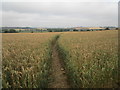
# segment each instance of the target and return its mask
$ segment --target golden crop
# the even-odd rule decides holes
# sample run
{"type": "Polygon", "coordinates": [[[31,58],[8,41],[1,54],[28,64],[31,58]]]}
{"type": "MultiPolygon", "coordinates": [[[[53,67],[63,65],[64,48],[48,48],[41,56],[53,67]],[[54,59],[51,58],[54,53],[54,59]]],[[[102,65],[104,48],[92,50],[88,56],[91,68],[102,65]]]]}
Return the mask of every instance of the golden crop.
{"type": "Polygon", "coordinates": [[[118,71],[117,73],[118,67],[118,31],[116,30],[112,30],[110,31],[100,31],[86,32],[82,32],[66,33],[62,34],[59,39],[58,43],[60,50],[61,53],[64,60],[65,64],[66,67],[69,72],[68,75],[71,80],[72,83],[74,83],[74,87],[93,88],[91,87],[95,88],[104,87],[102,88],[109,87],[116,87],[116,85],[118,77],[118,71]]]}
{"type": "Polygon", "coordinates": [[[50,68],[51,68],[51,55],[52,57],[51,50],[51,44],[54,40],[55,36],[59,36],[57,43],[58,45],[58,51],[60,55],[61,61],[61,62],[64,61],[64,63],[70,83],[75,87],[86,88],[106,88],[116,87],[116,83],[118,83],[117,78],[118,80],[118,31],[116,30],[111,30],[109,31],[102,31],[80,32],[68,32],[60,34],[61,33],[38,33],[22,34],[18,33],[14,34],[3,34],[3,38],[2,59],[3,59],[2,64],[3,62],[2,69],[2,75],[3,79],[2,84],[4,88],[14,87],[15,88],[36,88],[47,87],[50,68]]]}
{"type": "Polygon", "coordinates": [[[2,69],[3,75],[2,74],[3,79],[2,83],[4,88],[12,87],[15,88],[31,88],[46,87],[44,86],[45,84],[47,88],[47,80],[49,72],[49,65],[48,65],[51,58],[50,45],[51,41],[55,34],[53,33],[37,34],[39,33],[33,34],[35,33],[29,34],[22,34],[16,33],[18,34],[3,34],[3,57],[3,65],[2,69]]]}

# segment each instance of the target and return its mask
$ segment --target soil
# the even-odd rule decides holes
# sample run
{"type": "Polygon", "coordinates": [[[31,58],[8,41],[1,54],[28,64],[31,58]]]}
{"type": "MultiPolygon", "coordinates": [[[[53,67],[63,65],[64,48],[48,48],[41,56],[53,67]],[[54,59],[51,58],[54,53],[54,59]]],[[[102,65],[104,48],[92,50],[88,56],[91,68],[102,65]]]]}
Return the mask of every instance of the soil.
{"type": "Polygon", "coordinates": [[[63,61],[61,60],[60,59],[59,54],[57,48],[57,43],[58,37],[57,39],[53,41],[52,46],[52,63],[51,67],[52,65],[51,69],[52,67],[51,73],[51,77],[54,79],[50,81],[52,82],[49,83],[49,88],[70,88],[70,86],[68,82],[68,77],[67,79],[66,73],[63,67],[61,62],[63,61]]]}

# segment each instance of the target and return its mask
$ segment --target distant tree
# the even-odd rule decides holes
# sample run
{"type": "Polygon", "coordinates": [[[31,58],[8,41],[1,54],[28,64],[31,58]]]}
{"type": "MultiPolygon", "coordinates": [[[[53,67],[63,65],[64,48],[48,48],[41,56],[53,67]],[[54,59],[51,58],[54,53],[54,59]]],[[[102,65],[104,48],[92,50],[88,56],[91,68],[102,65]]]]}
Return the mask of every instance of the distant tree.
{"type": "Polygon", "coordinates": [[[104,30],[110,30],[108,27],[104,30]]]}
{"type": "Polygon", "coordinates": [[[47,28],[48,32],[52,32],[52,29],[48,29],[47,28]]]}
{"type": "Polygon", "coordinates": [[[18,33],[16,30],[12,29],[11,30],[10,28],[9,33],[18,33]]]}
{"type": "Polygon", "coordinates": [[[79,30],[73,29],[73,31],[77,31],[79,30]]]}
{"type": "Polygon", "coordinates": [[[30,32],[33,33],[33,31],[30,32]]]}
{"type": "Polygon", "coordinates": [[[22,30],[19,30],[19,32],[22,32],[22,30]]]}
{"type": "Polygon", "coordinates": [[[9,30],[7,29],[2,30],[3,33],[9,33],[9,30]]]}
{"type": "Polygon", "coordinates": [[[13,29],[7,30],[9,29],[5,29],[4,31],[3,29],[3,33],[19,33],[15,30],[13,29]]]}
{"type": "Polygon", "coordinates": [[[90,31],[88,28],[87,31],[90,31]]]}

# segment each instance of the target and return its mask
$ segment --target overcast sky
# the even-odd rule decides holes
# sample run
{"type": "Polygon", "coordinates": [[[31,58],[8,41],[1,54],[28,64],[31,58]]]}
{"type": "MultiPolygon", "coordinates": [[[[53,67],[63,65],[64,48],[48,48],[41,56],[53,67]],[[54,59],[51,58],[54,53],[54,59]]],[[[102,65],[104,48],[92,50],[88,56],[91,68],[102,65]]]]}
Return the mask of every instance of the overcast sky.
{"type": "Polygon", "coordinates": [[[72,27],[87,26],[91,26],[95,27],[100,26],[117,26],[118,24],[118,1],[120,0],[43,0],[20,0],[3,0],[2,5],[2,9],[0,9],[0,14],[2,11],[2,26],[15,26],[19,27],[19,26],[45,27],[72,27]]]}

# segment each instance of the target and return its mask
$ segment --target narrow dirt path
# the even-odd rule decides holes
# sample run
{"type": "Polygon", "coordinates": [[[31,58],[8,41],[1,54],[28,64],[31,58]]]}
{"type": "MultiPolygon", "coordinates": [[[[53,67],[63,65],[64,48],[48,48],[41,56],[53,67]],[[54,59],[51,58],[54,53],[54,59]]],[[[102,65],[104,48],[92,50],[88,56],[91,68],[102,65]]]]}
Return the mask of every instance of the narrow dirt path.
{"type": "Polygon", "coordinates": [[[70,85],[68,83],[66,74],[64,69],[63,68],[62,64],[61,63],[61,59],[60,61],[59,55],[57,49],[57,42],[58,38],[55,38],[57,39],[53,41],[52,46],[52,66],[51,64],[52,68],[51,75],[53,79],[53,81],[52,79],[49,85],[49,88],[70,88],[70,85]]]}

